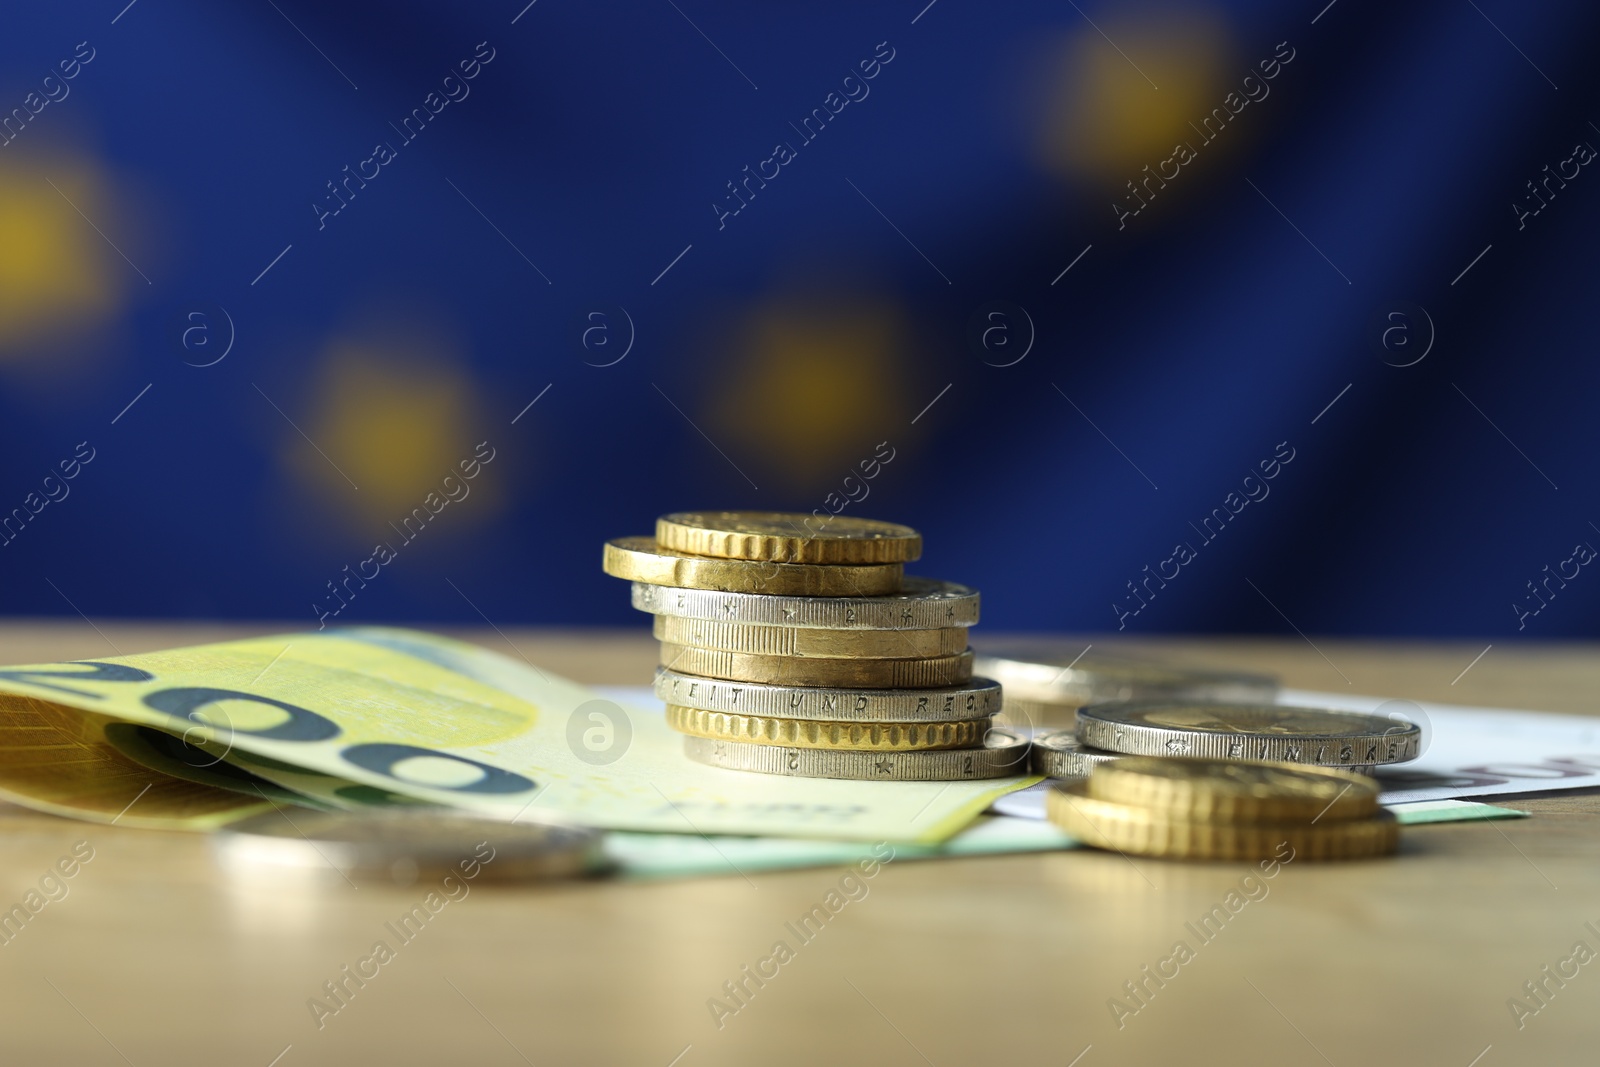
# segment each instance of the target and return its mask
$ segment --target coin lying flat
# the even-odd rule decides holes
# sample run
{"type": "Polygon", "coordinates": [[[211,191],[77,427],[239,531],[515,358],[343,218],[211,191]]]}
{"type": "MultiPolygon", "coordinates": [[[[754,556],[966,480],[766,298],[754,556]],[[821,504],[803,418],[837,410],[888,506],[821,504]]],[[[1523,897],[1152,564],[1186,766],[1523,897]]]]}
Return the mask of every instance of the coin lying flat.
{"type": "Polygon", "coordinates": [[[631,601],[636,609],[654,614],[694,619],[792,627],[834,629],[931,629],[974,626],[979,618],[979,593],[965,585],[907,575],[898,591],[881,597],[802,597],[756,594],[719,593],[634,584],[631,601]]]}
{"type": "MultiPolygon", "coordinates": [[[[1275,677],[1250,673],[1196,669],[1133,658],[1090,653],[1051,640],[984,643],[975,649],[977,670],[1005,686],[1008,706],[1015,702],[1057,707],[1075,707],[1098,703],[1151,701],[1155,700],[1266,703],[1273,701],[1280,685],[1275,677]]],[[[1040,714],[1031,707],[1019,714],[1040,714]]]]}
{"type": "Polygon", "coordinates": [[[936,689],[849,689],[767,684],[710,679],[658,668],[654,693],[666,703],[710,711],[780,717],[860,722],[928,722],[978,719],[992,716],[1001,706],[1001,686],[987,679],[975,678],[963,685],[936,689]]]}
{"type": "Polygon", "coordinates": [[[699,591],[810,597],[871,597],[899,592],[904,571],[901,563],[846,565],[805,564],[712,558],[689,555],[659,546],[652,536],[616,538],[605,544],[603,566],[605,573],[637,583],[699,591]]]}
{"type": "MultiPolygon", "coordinates": [[[[1016,699],[1007,688],[1001,715],[997,721],[1004,725],[1019,728],[1055,730],[1064,729],[1075,731],[1077,705],[1056,705],[1016,699]]],[[[975,670],[979,658],[975,654],[975,670]]]]}
{"type": "Polygon", "coordinates": [[[1245,822],[1334,822],[1372,816],[1379,810],[1379,789],[1373,779],[1330,768],[1222,760],[1127,756],[1112,765],[1097,768],[1088,785],[1088,795],[1101,800],[1142,807],[1179,819],[1245,822]]]}
{"type": "Polygon", "coordinates": [[[1088,776],[1097,766],[1114,761],[1130,758],[1088,747],[1078,740],[1073,731],[1063,730],[1036,735],[1032,739],[1032,768],[1034,773],[1060,779],[1072,779],[1088,776]]]}
{"type": "Polygon", "coordinates": [[[899,524],[837,515],[824,519],[804,513],[745,511],[674,512],[657,520],[656,539],[662,546],[695,555],[814,564],[858,564],[905,562],[920,558],[922,537],[915,530],[899,524]]]}
{"type": "Polygon", "coordinates": [[[962,685],[971,679],[972,653],[919,659],[858,659],[764,655],[723,651],[662,642],[660,648],[660,665],[682,673],[725,680],[760,682],[780,685],[849,688],[936,688],[962,685]]]}
{"type": "Polygon", "coordinates": [[[740,743],[685,736],[685,755],[694,761],[722,768],[792,776],[891,781],[946,781],[1008,777],[1028,774],[1028,741],[1020,735],[993,730],[982,748],[893,753],[837,751],[740,743]]]}
{"type": "Polygon", "coordinates": [[[722,713],[670,705],[666,709],[666,723],[678,732],[706,738],[775,746],[861,751],[915,751],[968,748],[981,744],[992,723],[987,719],[946,722],[872,723],[815,720],[722,713]]]}
{"type": "Polygon", "coordinates": [[[823,630],[658,616],[654,619],[653,634],[659,641],[734,652],[809,657],[911,659],[960,654],[967,649],[967,627],[917,630],[823,630]]]}
{"type": "Polygon", "coordinates": [[[1391,853],[1398,847],[1399,827],[1392,814],[1384,810],[1369,818],[1336,821],[1239,823],[1178,819],[1148,809],[1098,799],[1087,795],[1087,781],[1059,782],[1047,795],[1046,806],[1049,819],[1087,845],[1131,854],[1178,859],[1242,861],[1276,857],[1283,860],[1352,859],[1391,853]]]}
{"type": "Polygon", "coordinates": [[[1416,724],[1369,714],[1283,705],[1155,702],[1135,704],[1101,704],[1078,709],[1078,738],[1093,747],[1131,755],[1191,756],[1221,759],[1248,759],[1335,766],[1391,764],[1417,758],[1421,731],[1416,724]]]}
{"type": "Polygon", "coordinates": [[[374,875],[401,883],[477,869],[475,878],[498,881],[520,881],[573,877],[605,867],[598,830],[539,822],[505,822],[418,808],[340,812],[296,808],[289,815],[281,811],[252,816],[223,828],[213,838],[218,857],[228,866],[246,870],[313,870],[331,867],[346,875],[374,875]]]}

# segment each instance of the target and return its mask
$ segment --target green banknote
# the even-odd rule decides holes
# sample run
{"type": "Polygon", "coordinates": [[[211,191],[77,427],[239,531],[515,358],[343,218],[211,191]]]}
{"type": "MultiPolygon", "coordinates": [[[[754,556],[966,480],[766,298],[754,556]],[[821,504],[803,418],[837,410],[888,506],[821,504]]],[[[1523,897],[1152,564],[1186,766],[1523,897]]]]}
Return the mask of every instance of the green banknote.
{"type": "Polygon", "coordinates": [[[282,635],[109,659],[0,669],[0,797],[53,813],[139,826],[204,829],[283,804],[344,807],[400,802],[439,804],[505,820],[544,814],[606,829],[936,843],[956,833],[998,796],[1039,780],[1035,777],[947,783],[858,782],[760,775],[711,768],[688,761],[656,708],[625,709],[547,671],[467,643],[409,630],[361,628],[282,635]]]}

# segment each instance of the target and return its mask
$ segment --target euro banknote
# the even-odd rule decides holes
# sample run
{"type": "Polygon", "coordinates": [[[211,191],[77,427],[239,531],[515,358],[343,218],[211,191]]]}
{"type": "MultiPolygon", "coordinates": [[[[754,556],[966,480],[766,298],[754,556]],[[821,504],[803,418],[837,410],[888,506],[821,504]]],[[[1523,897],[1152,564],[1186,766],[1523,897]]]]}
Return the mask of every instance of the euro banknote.
{"type": "Polygon", "coordinates": [[[355,628],[280,635],[122,657],[0,669],[0,798],[59,814],[135,826],[205,829],[284,804],[345,807],[406,802],[441,805],[503,820],[551,817],[606,829],[699,834],[740,834],[933,844],[954,835],[1000,795],[1039,780],[1035,777],[945,783],[861,782],[760,775],[702,766],[688,760],[657,707],[625,708],[538,666],[471,644],[421,632],[386,628],[355,628]],[[585,741],[595,729],[610,731],[611,749],[600,759],[585,741]]]}

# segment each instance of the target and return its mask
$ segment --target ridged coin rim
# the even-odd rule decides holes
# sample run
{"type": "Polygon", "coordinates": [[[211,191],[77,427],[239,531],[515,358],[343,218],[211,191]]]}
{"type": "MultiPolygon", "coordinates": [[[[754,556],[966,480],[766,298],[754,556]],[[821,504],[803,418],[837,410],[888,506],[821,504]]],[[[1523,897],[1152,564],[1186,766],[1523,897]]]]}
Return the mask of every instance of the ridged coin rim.
{"type": "Polygon", "coordinates": [[[653,618],[652,633],[657,640],[675,644],[752,654],[851,659],[917,659],[960,654],[968,648],[967,627],[916,630],[826,630],[695,619],[658,615],[653,618]]]}
{"type": "Polygon", "coordinates": [[[971,679],[971,651],[957,655],[919,659],[854,659],[814,657],[769,656],[699,648],[662,642],[660,646],[660,665],[679,672],[732,681],[746,681],[785,685],[809,685],[839,688],[943,688],[962,685],[971,679]]]}
{"type": "Polygon", "coordinates": [[[666,724],[678,732],[706,738],[772,746],[810,748],[843,751],[901,752],[964,749],[980,745],[992,725],[988,719],[934,722],[886,723],[812,720],[706,711],[677,705],[666,706],[666,724]]]}
{"type": "Polygon", "coordinates": [[[1337,767],[1384,765],[1415,760],[1420,750],[1420,727],[1363,713],[1311,707],[1203,702],[1154,701],[1150,702],[1090,705],[1077,710],[1077,736],[1089,746],[1129,755],[1186,756],[1203,758],[1260,760],[1337,767]],[[1296,710],[1330,715],[1349,720],[1353,729],[1362,719],[1374,729],[1369,732],[1285,734],[1236,729],[1226,731],[1146,725],[1135,717],[1154,709],[1201,707],[1228,711],[1241,721],[1256,712],[1296,710]]]}
{"type": "Polygon", "coordinates": [[[899,591],[879,596],[816,597],[775,595],[768,593],[724,593],[636,583],[631,590],[631,606],[646,613],[709,620],[823,629],[934,629],[976,625],[979,620],[981,598],[977,591],[962,584],[917,576],[904,576],[899,591]]]}
{"type": "Polygon", "coordinates": [[[1177,819],[1138,807],[1099,800],[1086,795],[1087,781],[1059,782],[1047,793],[1046,807],[1049,820],[1086,845],[1133,855],[1190,860],[1244,861],[1272,858],[1299,860],[1359,859],[1391,853],[1399,846],[1399,826],[1391,812],[1383,811],[1369,818],[1334,822],[1235,823],[1177,819]],[[1288,857],[1281,852],[1285,844],[1292,850],[1288,857]]]}
{"type": "Polygon", "coordinates": [[[901,589],[904,566],[900,563],[841,565],[803,564],[699,557],[661,547],[651,535],[611,539],[604,546],[602,568],[606,574],[636,583],[692,590],[697,592],[812,597],[868,597],[894,594],[901,589]]]}
{"type": "Polygon", "coordinates": [[[1340,821],[1370,817],[1379,811],[1379,789],[1374,779],[1337,768],[1257,761],[1123,756],[1112,766],[1101,768],[1089,779],[1088,795],[1097,799],[1159,811],[1178,819],[1254,822],[1340,821]],[[1219,787],[1206,773],[1223,768],[1269,768],[1304,783],[1314,780],[1324,784],[1333,796],[1271,790],[1255,793],[1237,791],[1231,782],[1219,787]],[[1195,777],[1175,777],[1150,772],[1173,768],[1176,764],[1197,772],[1195,777]]]}
{"type": "Polygon", "coordinates": [[[756,511],[706,511],[670,513],[657,519],[656,539],[662,546],[697,555],[782,562],[847,564],[909,562],[921,557],[922,535],[906,525],[837,514],[828,519],[825,527],[812,532],[809,524],[819,521],[811,514],[756,511]],[[781,521],[794,530],[793,534],[732,529],[737,521],[756,522],[755,516],[770,518],[774,527],[781,521]]]}
{"type": "Polygon", "coordinates": [[[690,760],[719,768],[789,776],[888,781],[937,781],[982,780],[1028,775],[1028,740],[1018,734],[997,730],[989,734],[989,743],[979,748],[897,753],[856,752],[759,745],[684,736],[684,753],[690,760]]]}
{"type": "Polygon", "coordinates": [[[977,677],[962,685],[940,688],[904,689],[819,687],[722,680],[657,668],[653,691],[664,702],[711,711],[783,717],[872,722],[950,721],[991,717],[1001,708],[1004,697],[1000,686],[991,680],[977,677]]]}

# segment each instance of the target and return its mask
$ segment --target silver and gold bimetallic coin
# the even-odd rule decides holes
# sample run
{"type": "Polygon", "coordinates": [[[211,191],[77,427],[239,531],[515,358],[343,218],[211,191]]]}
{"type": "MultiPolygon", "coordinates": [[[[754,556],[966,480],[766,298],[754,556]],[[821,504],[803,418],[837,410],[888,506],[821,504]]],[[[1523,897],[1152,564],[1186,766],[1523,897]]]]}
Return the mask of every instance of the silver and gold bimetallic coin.
{"type": "Polygon", "coordinates": [[[921,630],[973,626],[979,619],[979,595],[974,589],[958,584],[907,575],[898,592],[880,596],[813,597],[728,593],[637,584],[631,589],[634,608],[651,614],[701,620],[805,628],[890,630],[899,629],[921,630]]]}
{"type": "Polygon", "coordinates": [[[658,641],[732,652],[807,657],[894,659],[914,659],[961,654],[967,649],[967,629],[963,627],[917,630],[833,630],[701,620],[659,615],[654,619],[653,632],[658,641]]]}
{"type": "Polygon", "coordinates": [[[710,678],[781,685],[844,688],[939,688],[962,685],[972,677],[971,651],[953,655],[915,659],[858,659],[834,657],[805,657],[732,652],[664,642],[660,646],[660,665],[674,671],[710,678]]]}
{"type": "Polygon", "coordinates": [[[990,732],[983,747],[911,752],[865,752],[749,744],[686,735],[684,753],[694,761],[722,768],[792,776],[891,781],[949,781],[1008,777],[1028,774],[1028,741],[1020,735],[997,730],[990,732]]]}
{"type": "Polygon", "coordinates": [[[1131,755],[1178,756],[1274,761],[1325,766],[1356,767],[1398,763],[1416,759],[1420,748],[1421,729],[1414,723],[1367,714],[1297,706],[1261,704],[1151,702],[1130,704],[1101,704],[1078,709],[1078,739],[1095,748],[1131,755]]]}
{"type": "Polygon", "coordinates": [[[710,711],[805,719],[869,722],[931,722],[979,719],[993,716],[1001,706],[1001,687],[989,679],[975,678],[964,684],[945,688],[905,689],[842,688],[767,684],[707,678],[658,668],[654,687],[656,695],[665,703],[710,711]]]}

